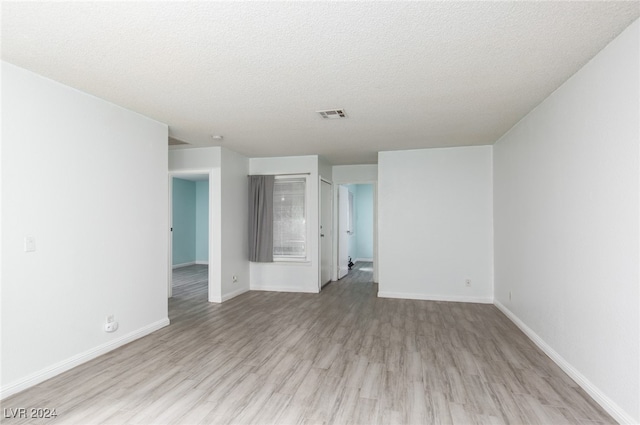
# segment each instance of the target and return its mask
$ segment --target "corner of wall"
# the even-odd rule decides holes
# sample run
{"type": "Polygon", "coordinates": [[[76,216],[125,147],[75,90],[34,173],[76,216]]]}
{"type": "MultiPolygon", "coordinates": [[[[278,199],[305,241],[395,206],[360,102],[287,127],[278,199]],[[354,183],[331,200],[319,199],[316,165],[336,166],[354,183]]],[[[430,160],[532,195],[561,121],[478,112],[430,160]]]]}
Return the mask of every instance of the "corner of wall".
{"type": "Polygon", "coordinates": [[[220,235],[222,248],[221,253],[222,257],[220,274],[221,284],[220,302],[224,302],[249,290],[250,286],[250,270],[248,258],[248,232],[247,228],[248,212],[248,188],[247,179],[250,161],[246,156],[222,147],[221,190],[222,218],[224,222],[220,235]]]}

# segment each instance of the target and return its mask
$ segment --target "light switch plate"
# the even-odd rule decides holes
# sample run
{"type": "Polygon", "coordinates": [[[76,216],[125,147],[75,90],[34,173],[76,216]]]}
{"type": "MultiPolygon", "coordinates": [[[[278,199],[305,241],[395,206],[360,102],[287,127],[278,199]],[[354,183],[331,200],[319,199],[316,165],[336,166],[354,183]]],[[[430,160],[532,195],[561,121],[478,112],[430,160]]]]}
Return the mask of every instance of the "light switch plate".
{"type": "Polygon", "coordinates": [[[24,251],[27,252],[35,252],[36,250],[36,246],[35,237],[33,236],[25,236],[24,241],[24,251]]]}

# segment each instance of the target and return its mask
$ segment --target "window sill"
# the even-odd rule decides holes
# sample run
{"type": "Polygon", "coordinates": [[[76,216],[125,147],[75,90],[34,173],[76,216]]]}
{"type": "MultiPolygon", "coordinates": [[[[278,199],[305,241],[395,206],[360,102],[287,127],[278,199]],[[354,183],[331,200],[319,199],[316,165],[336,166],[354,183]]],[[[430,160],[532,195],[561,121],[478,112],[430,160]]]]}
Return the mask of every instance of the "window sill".
{"type": "Polygon", "coordinates": [[[273,259],[273,263],[284,264],[308,264],[312,262],[309,259],[305,258],[294,258],[280,257],[276,257],[273,259]]]}

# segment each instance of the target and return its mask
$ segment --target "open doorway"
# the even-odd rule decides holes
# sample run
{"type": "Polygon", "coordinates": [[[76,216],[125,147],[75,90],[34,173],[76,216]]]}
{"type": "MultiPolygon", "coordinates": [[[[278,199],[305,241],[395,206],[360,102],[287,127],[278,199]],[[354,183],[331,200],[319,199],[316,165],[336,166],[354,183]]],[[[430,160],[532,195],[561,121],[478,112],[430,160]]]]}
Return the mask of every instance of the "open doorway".
{"type": "Polygon", "coordinates": [[[374,261],[376,249],[375,202],[376,192],[374,183],[360,183],[356,184],[343,184],[338,187],[338,279],[342,278],[348,275],[351,270],[366,270],[370,272],[376,277],[374,271],[374,261]]]}
{"type": "Polygon", "coordinates": [[[334,257],[333,252],[333,188],[332,183],[321,178],[320,183],[320,274],[319,289],[331,281],[333,272],[333,261],[334,257]]]}
{"type": "Polygon", "coordinates": [[[208,292],[210,271],[209,270],[209,244],[210,235],[209,226],[210,220],[209,173],[170,173],[170,218],[171,228],[169,240],[169,257],[170,263],[168,297],[183,293],[208,292]]]}

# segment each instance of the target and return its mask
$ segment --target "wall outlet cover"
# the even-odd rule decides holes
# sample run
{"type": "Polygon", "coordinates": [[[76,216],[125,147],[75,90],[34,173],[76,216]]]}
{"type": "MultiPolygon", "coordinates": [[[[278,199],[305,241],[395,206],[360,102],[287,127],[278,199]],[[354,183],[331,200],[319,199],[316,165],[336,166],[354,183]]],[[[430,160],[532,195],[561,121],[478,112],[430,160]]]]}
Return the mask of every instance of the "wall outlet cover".
{"type": "Polygon", "coordinates": [[[118,328],[118,322],[112,322],[105,324],[105,332],[112,333],[110,332],[115,332],[118,328]]]}

